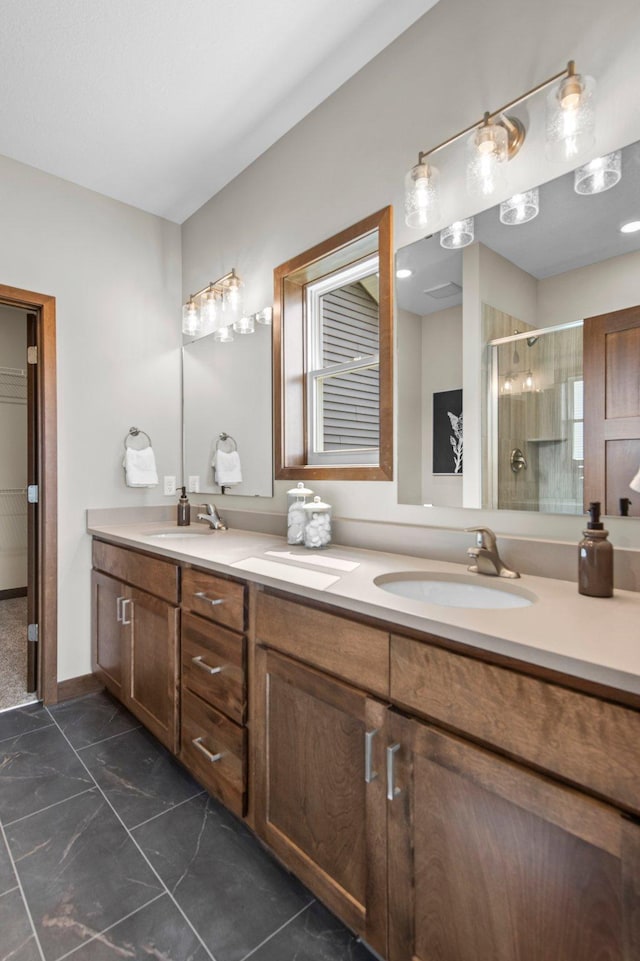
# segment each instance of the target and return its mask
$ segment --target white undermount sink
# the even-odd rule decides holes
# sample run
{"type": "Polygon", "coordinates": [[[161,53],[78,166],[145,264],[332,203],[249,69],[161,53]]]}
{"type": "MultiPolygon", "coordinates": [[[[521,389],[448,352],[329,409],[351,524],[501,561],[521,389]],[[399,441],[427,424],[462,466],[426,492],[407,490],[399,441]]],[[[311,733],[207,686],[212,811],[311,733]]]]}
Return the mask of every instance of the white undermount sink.
{"type": "Polygon", "coordinates": [[[375,585],[390,593],[404,598],[447,607],[482,609],[506,609],[530,606],[537,599],[530,591],[510,585],[506,588],[503,581],[496,580],[495,586],[491,578],[473,574],[446,574],[424,571],[408,571],[381,575],[373,579],[375,585]]]}
{"type": "Polygon", "coordinates": [[[201,527],[193,528],[189,527],[175,528],[168,530],[161,530],[147,533],[143,536],[155,538],[168,539],[174,538],[179,539],[186,537],[208,536],[212,533],[211,529],[207,526],[202,525],[201,527]]]}

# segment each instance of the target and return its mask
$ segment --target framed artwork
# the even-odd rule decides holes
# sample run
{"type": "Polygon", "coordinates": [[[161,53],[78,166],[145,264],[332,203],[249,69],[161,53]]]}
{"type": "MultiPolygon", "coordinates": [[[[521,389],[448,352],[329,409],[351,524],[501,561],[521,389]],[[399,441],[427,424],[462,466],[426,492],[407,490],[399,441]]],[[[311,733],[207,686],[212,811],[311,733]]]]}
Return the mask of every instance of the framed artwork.
{"type": "Polygon", "coordinates": [[[433,392],[433,474],[462,475],[463,469],[463,434],[462,389],[433,392]]]}

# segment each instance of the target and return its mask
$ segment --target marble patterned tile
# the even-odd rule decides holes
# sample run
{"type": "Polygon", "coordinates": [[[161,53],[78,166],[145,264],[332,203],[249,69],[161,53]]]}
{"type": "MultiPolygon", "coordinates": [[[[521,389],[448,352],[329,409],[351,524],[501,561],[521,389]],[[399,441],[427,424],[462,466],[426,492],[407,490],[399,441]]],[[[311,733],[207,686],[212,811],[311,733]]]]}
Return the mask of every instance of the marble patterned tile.
{"type": "Polygon", "coordinates": [[[81,944],[150,901],[164,890],[131,839],[98,790],[90,791],[10,825],[7,829],[7,838],[46,959],[52,961],[81,944]]]}
{"type": "Polygon", "coordinates": [[[52,720],[47,710],[38,702],[0,713],[0,741],[11,738],[52,725],[52,720]]]}
{"type": "Polygon", "coordinates": [[[18,883],[5,842],[0,833],[0,895],[16,887],[18,883]]]}
{"type": "Polygon", "coordinates": [[[308,891],[267,853],[242,823],[205,794],[136,829],[132,833],[217,961],[239,961],[313,899],[308,891]]]}
{"type": "Polygon", "coordinates": [[[140,728],[104,742],[82,749],[79,754],[95,779],[127,826],[132,827],[171,808],[177,804],[203,791],[187,772],[157,740],[144,729],[140,728]]]}
{"type": "Polygon", "coordinates": [[[5,824],[67,798],[93,786],[93,782],[57,727],[51,726],[0,742],[0,819],[5,824]]]}
{"type": "Polygon", "coordinates": [[[283,961],[283,959],[295,959],[295,961],[376,961],[376,956],[369,951],[362,942],[323,906],[315,902],[260,947],[250,957],[250,961],[283,961]]]}
{"type": "Polygon", "coordinates": [[[122,961],[126,959],[148,959],[152,961],[210,961],[210,956],[171,899],[165,894],[155,901],[147,905],[82,947],[71,956],[76,961],[122,961]]]}
{"type": "Polygon", "coordinates": [[[0,897],[0,961],[40,961],[41,957],[19,888],[5,894],[0,897]]]}
{"type": "Polygon", "coordinates": [[[121,733],[140,727],[139,722],[128,710],[106,692],[100,692],[55,705],[48,710],[75,748],[81,748],[121,733]]]}

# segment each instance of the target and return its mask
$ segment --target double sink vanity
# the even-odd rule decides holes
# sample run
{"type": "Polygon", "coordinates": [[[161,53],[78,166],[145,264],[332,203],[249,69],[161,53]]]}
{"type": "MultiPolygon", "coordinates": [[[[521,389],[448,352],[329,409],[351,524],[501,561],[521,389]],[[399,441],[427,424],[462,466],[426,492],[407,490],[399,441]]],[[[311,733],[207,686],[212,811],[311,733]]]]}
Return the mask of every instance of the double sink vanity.
{"type": "Polygon", "coordinates": [[[640,593],[617,591],[613,599],[582,598],[573,583],[529,576],[513,581],[467,573],[467,566],[337,546],[315,554],[286,544],[284,538],[241,530],[209,531],[201,524],[182,530],[157,522],[100,525],[92,522],[94,671],[104,684],[165,744],[207,789],[246,822],[275,855],[382,957],[395,961],[474,961],[489,958],[529,961],[633,961],[640,953],[640,593]]]}

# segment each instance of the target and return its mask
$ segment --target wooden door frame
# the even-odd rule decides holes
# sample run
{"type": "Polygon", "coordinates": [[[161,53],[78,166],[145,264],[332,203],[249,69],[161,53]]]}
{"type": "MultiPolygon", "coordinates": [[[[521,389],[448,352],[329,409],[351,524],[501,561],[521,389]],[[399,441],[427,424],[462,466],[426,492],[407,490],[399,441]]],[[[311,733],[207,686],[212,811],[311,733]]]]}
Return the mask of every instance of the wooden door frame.
{"type": "Polygon", "coordinates": [[[0,284],[0,303],[37,313],[38,351],[37,405],[39,463],[38,467],[39,509],[38,515],[39,573],[38,585],[39,635],[38,694],[45,705],[58,703],[57,666],[57,419],[56,396],[56,328],[55,297],[0,284]]]}

